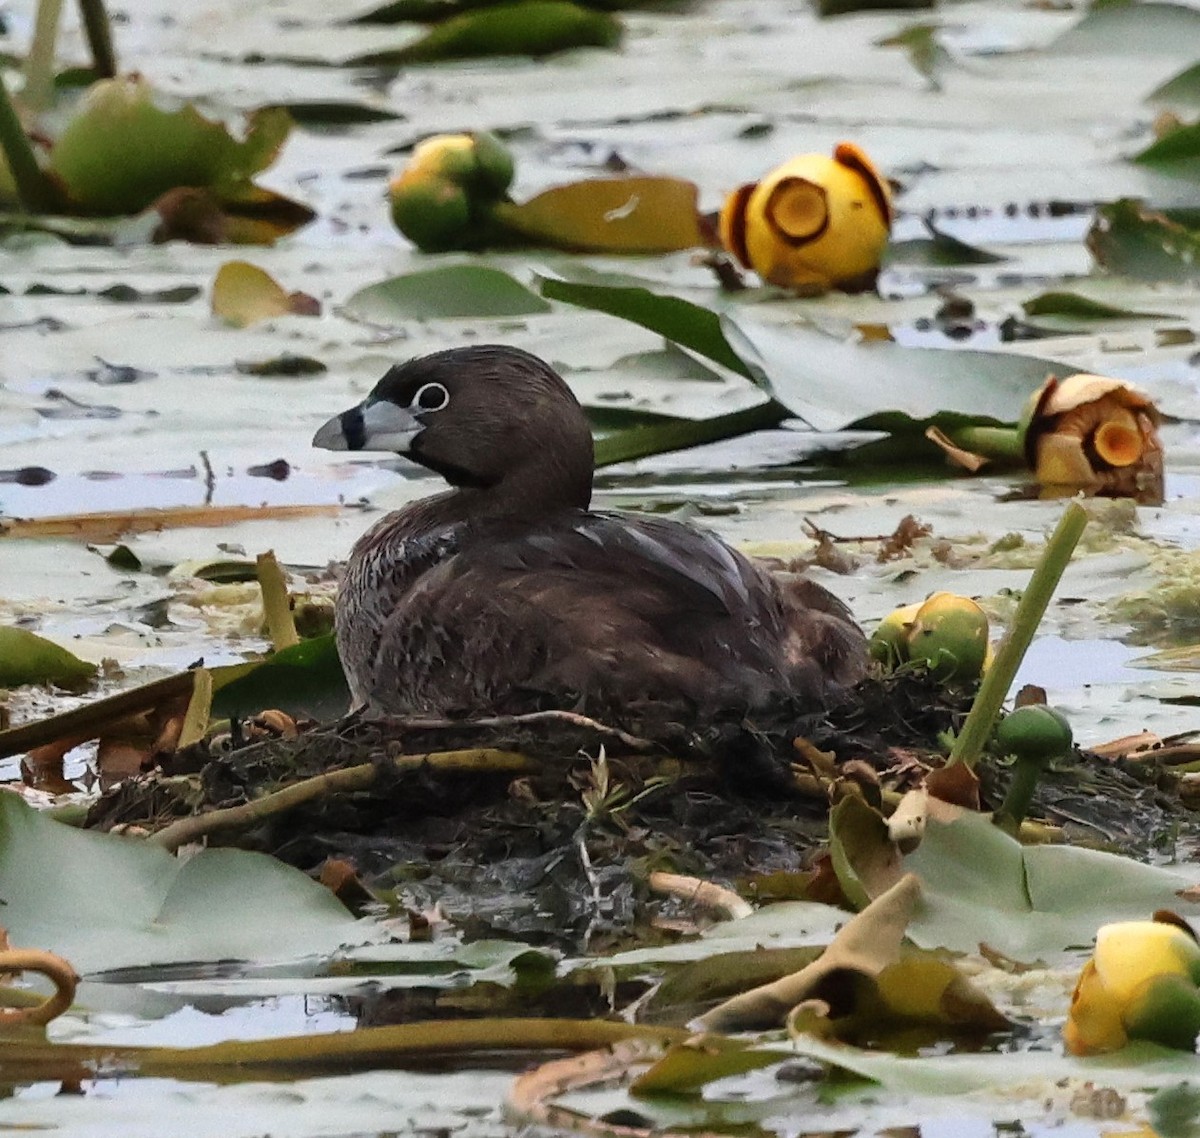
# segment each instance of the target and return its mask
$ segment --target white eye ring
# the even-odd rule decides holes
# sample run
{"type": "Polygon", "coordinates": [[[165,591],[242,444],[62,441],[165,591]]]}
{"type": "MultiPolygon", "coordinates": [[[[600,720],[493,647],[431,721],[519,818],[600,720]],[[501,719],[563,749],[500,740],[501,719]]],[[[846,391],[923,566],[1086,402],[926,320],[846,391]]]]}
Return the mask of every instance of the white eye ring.
{"type": "Polygon", "coordinates": [[[415,413],[440,411],[450,403],[450,394],[445,386],[437,382],[430,382],[421,386],[415,393],[410,404],[410,409],[415,413]]]}

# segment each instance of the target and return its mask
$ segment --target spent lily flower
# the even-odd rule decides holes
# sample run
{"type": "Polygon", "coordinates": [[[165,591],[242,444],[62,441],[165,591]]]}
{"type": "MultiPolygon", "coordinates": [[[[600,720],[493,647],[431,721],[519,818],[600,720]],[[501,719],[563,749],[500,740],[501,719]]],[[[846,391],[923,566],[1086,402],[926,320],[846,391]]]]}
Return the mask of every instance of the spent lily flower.
{"type": "Polygon", "coordinates": [[[859,288],[872,285],[889,238],[893,216],[890,187],[865,153],[853,143],[843,142],[836,146],[832,157],[809,153],[792,158],[757,182],[741,186],[728,196],[719,218],[719,236],[726,250],[770,284],[802,291],[823,291],[832,287],[859,288]]]}
{"type": "Polygon", "coordinates": [[[495,204],[504,199],[515,175],[512,155],[497,137],[485,131],[467,134],[433,136],[416,145],[406,166],[390,181],[389,190],[392,218],[398,229],[423,251],[441,251],[470,247],[481,242],[488,231],[491,211],[495,204]]]}
{"type": "Polygon", "coordinates": [[[901,607],[884,618],[877,627],[869,643],[870,654],[890,671],[906,663],[923,664],[941,682],[969,685],[977,681],[985,669],[990,653],[988,617],[973,599],[947,592],[936,592],[922,602],[901,607]]]}
{"type": "Polygon", "coordinates": [[[1174,914],[1160,910],[1152,921],[1131,921],[1105,925],[1098,931],[1092,959],[1085,964],[1076,986],[1063,1036],[1068,1051],[1076,1055],[1091,1055],[1119,1050],[1132,1040],[1148,1041],[1183,1050],[1193,1050],[1200,1027],[1200,947],[1190,926],[1174,914]]]}

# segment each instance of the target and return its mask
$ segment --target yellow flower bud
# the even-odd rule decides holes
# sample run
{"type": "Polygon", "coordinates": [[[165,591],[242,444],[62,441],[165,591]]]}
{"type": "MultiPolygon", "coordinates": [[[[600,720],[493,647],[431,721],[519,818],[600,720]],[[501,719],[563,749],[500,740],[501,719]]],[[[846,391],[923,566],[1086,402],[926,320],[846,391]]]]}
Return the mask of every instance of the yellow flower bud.
{"type": "Polygon", "coordinates": [[[969,598],[946,592],[938,592],[929,597],[920,607],[906,637],[909,660],[924,662],[939,679],[965,684],[973,683],[981,675],[989,646],[989,622],[981,606],[969,598]]]}
{"type": "Polygon", "coordinates": [[[1200,973],[1200,946],[1181,921],[1166,913],[1164,920],[1119,922],[1099,929],[1092,959],[1086,962],[1076,986],[1064,1033],[1066,1048],[1075,1055],[1088,1055],[1117,1050],[1134,1037],[1186,1049],[1192,1047],[1200,1027],[1200,994],[1196,986],[1200,973]]]}
{"type": "Polygon", "coordinates": [[[744,185],[728,196],[719,218],[719,235],[726,250],[768,282],[786,288],[806,290],[871,285],[888,240],[893,216],[890,188],[863,151],[851,143],[838,143],[832,158],[817,154],[800,155],[783,164],[757,183],[744,185]]]}

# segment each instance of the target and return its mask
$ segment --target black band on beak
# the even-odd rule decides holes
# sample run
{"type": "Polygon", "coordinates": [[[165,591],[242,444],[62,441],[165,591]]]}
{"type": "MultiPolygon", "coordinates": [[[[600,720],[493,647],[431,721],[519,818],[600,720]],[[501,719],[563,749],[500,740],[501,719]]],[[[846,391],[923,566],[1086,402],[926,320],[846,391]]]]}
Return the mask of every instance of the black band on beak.
{"type": "Polygon", "coordinates": [[[342,413],[340,417],[341,428],[345,439],[346,448],[352,450],[359,450],[364,448],[366,441],[366,432],[363,413],[361,405],[357,405],[342,413]]]}

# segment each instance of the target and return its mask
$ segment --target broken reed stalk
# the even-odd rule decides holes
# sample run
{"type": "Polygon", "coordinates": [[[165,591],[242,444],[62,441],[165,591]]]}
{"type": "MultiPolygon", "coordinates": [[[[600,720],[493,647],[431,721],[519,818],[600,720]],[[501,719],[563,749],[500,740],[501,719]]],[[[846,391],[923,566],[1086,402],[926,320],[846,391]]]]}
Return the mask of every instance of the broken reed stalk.
{"type": "Polygon", "coordinates": [[[0,76],[0,148],[12,174],[21,206],[31,213],[46,212],[54,207],[55,197],[48,179],[42,170],[3,81],[0,76]]]}
{"type": "MultiPolygon", "coordinates": [[[[219,830],[248,827],[324,796],[370,788],[379,774],[380,764],[369,762],[350,767],[323,773],[290,785],[241,805],[215,810],[178,820],[151,835],[147,840],[170,851],[219,830]]],[[[537,763],[522,754],[487,748],[397,756],[389,761],[394,772],[411,771],[422,767],[478,773],[490,772],[527,773],[538,769],[537,763]]]]}
{"type": "Polygon", "coordinates": [[[992,664],[985,674],[963,727],[952,747],[946,766],[961,762],[973,770],[991,737],[996,719],[1022,661],[1087,523],[1087,513],[1078,502],[1068,505],[1050,538],[1023,594],[1011,624],[998,649],[992,664]]]}
{"type": "Polygon", "coordinates": [[[703,420],[655,424],[623,430],[597,440],[595,444],[595,466],[601,467],[741,436],[756,430],[774,428],[793,414],[773,400],[759,406],[703,420]]]}
{"type": "Polygon", "coordinates": [[[256,559],[256,574],[261,589],[264,612],[268,633],[276,652],[301,642],[295,627],[285,575],[272,550],[258,555],[256,559]]]}
{"type": "Polygon", "coordinates": [[[98,78],[115,78],[117,70],[110,20],[102,0],[79,0],[80,11],[85,34],[93,60],[93,68],[98,78]]]}
{"type": "Polygon", "coordinates": [[[38,0],[33,37],[26,61],[25,72],[24,101],[31,110],[40,111],[50,104],[54,90],[56,48],[61,17],[62,0],[38,0]]]}

